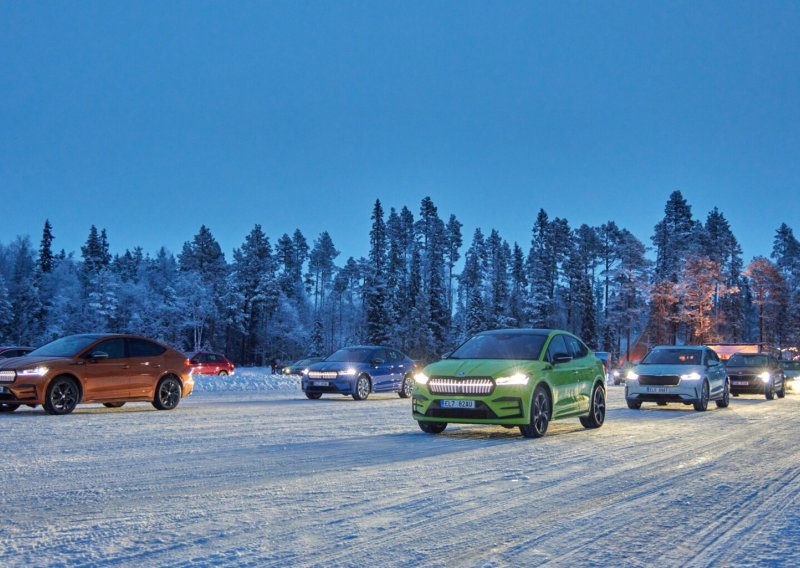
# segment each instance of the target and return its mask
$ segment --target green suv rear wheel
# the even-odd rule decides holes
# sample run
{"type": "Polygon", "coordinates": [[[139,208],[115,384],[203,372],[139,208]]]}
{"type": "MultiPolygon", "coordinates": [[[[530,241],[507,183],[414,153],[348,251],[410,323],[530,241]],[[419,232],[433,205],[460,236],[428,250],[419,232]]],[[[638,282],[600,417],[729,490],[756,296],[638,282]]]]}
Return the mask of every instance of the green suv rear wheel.
{"type": "Polygon", "coordinates": [[[590,408],[590,412],[588,416],[583,416],[579,418],[582,425],[586,428],[592,429],[601,427],[603,425],[606,411],[606,404],[605,391],[600,384],[596,385],[592,394],[592,400],[590,408]]]}

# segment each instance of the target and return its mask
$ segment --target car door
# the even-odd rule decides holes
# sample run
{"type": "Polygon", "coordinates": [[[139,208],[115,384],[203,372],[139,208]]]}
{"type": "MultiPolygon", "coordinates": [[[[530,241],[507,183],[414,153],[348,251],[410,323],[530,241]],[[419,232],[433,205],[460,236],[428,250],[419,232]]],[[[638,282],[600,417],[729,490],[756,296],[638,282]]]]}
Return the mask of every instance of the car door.
{"type": "Polygon", "coordinates": [[[131,373],[129,391],[131,398],[148,398],[152,397],[157,382],[163,374],[161,355],[167,350],[158,344],[140,338],[129,338],[127,342],[131,373]]]}
{"type": "Polygon", "coordinates": [[[127,356],[125,338],[109,338],[89,348],[82,356],[83,366],[81,370],[83,380],[83,401],[95,401],[124,399],[129,397],[130,372],[130,361],[127,356]],[[99,357],[103,353],[108,357],[99,357]]]}
{"type": "Polygon", "coordinates": [[[376,351],[371,355],[370,366],[370,375],[372,379],[373,390],[377,392],[391,390],[393,387],[392,380],[393,366],[388,359],[388,352],[384,348],[376,351]]]}
{"type": "Polygon", "coordinates": [[[394,350],[388,350],[388,354],[391,367],[391,381],[393,390],[399,390],[402,384],[405,372],[404,367],[403,356],[398,352],[394,350]]]}
{"type": "Polygon", "coordinates": [[[395,369],[397,377],[397,384],[398,390],[401,388],[406,375],[413,372],[413,361],[402,352],[398,352],[398,360],[395,366],[395,369]]]}
{"type": "Polygon", "coordinates": [[[557,334],[551,338],[546,354],[547,359],[553,368],[548,372],[553,386],[553,416],[569,413],[575,410],[577,406],[575,370],[572,364],[571,355],[563,334],[557,334]],[[569,361],[559,363],[555,362],[558,356],[570,357],[569,361]]]}
{"type": "Polygon", "coordinates": [[[209,365],[208,354],[204,353],[198,353],[193,360],[197,360],[197,365],[195,368],[195,373],[197,374],[204,375],[211,374],[209,370],[209,365]]]}
{"type": "Polygon", "coordinates": [[[589,356],[589,349],[576,338],[568,335],[564,335],[565,340],[570,351],[573,357],[571,364],[574,370],[574,377],[576,392],[576,406],[578,410],[588,410],[590,404],[595,375],[595,365],[594,358],[589,356]]]}
{"type": "Polygon", "coordinates": [[[725,369],[715,352],[710,349],[704,350],[705,363],[707,370],[707,376],[709,377],[710,389],[710,394],[712,398],[722,397],[724,391],[727,378],[727,374],[725,369]]]}
{"type": "Polygon", "coordinates": [[[206,356],[208,357],[207,368],[208,369],[206,374],[210,374],[217,375],[221,369],[222,359],[221,361],[221,356],[211,353],[206,356]]]}

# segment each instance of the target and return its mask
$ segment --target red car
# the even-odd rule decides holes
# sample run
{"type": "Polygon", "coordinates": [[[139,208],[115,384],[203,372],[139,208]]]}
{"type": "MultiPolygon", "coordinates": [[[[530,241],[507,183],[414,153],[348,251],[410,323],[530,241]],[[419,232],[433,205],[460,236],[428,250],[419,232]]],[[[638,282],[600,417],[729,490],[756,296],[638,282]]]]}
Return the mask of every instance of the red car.
{"type": "Polygon", "coordinates": [[[223,354],[207,352],[193,352],[188,354],[189,360],[195,374],[224,376],[233,375],[235,367],[223,354]]]}

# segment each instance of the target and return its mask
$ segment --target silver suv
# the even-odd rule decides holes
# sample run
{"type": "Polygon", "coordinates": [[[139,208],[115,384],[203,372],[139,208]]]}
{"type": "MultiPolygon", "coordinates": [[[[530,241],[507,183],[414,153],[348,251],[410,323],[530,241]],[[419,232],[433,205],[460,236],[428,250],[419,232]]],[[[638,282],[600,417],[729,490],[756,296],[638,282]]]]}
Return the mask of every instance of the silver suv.
{"type": "Polygon", "coordinates": [[[629,409],[640,409],[643,402],[655,402],[662,406],[672,401],[694,406],[696,411],[705,411],[710,400],[715,400],[718,407],[723,408],[729,406],[730,386],[725,367],[712,349],[701,346],[660,346],[652,349],[638,365],[628,372],[626,379],[626,400],[629,409]]]}

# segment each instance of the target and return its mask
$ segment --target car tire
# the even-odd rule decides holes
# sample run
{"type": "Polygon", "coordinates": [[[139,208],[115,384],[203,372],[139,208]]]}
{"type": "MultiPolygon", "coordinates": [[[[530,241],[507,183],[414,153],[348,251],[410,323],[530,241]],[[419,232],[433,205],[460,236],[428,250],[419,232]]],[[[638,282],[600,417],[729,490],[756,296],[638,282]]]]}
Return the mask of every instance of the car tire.
{"type": "Polygon", "coordinates": [[[635,400],[626,399],[627,407],[632,410],[637,410],[641,409],[642,403],[641,401],[635,400]]]}
{"type": "Polygon", "coordinates": [[[423,432],[430,434],[439,434],[443,432],[446,428],[448,424],[443,422],[428,422],[418,421],[418,425],[423,432]]]}
{"type": "Polygon", "coordinates": [[[102,404],[106,407],[109,408],[120,408],[124,406],[126,402],[107,402],[102,404]]]}
{"type": "Polygon", "coordinates": [[[220,372],[219,370],[218,376],[223,377],[229,376],[227,375],[229,374],[227,371],[223,370],[221,370],[220,372]]]}
{"type": "Polygon", "coordinates": [[[357,378],[356,383],[354,387],[354,391],[352,395],[353,399],[358,401],[367,399],[369,395],[371,390],[371,386],[369,377],[365,375],[362,375],[357,378]]]}
{"type": "Polygon", "coordinates": [[[5,403],[0,403],[0,413],[8,413],[16,411],[19,407],[21,405],[17,404],[5,403]]]}
{"type": "Polygon", "coordinates": [[[786,382],[785,377],[782,382],[781,387],[778,391],[776,391],[777,396],[779,399],[783,399],[785,397],[786,393],[786,382]]]}
{"type": "Polygon", "coordinates": [[[410,376],[406,376],[403,381],[399,394],[400,398],[410,398],[413,390],[414,385],[413,380],[410,376]]]}
{"type": "Polygon", "coordinates": [[[729,381],[726,380],[724,387],[723,394],[722,398],[716,401],[717,408],[727,408],[730,403],[730,386],[729,381]]]}
{"type": "Polygon", "coordinates": [[[154,398],[152,405],[159,410],[171,410],[177,407],[180,401],[182,392],[182,387],[180,382],[176,377],[169,376],[162,379],[157,385],[154,398]]]}
{"type": "Polygon", "coordinates": [[[581,423],[585,428],[594,429],[601,427],[604,422],[606,410],[606,403],[605,390],[600,385],[596,385],[593,391],[590,407],[590,411],[588,416],[582,416],[579,418],[581,423]]]}
{"type": "Polygon", "coordinates": [[[765,388],[765,396],[766,400],[773,400],[775,396],[775,391],[773,382],[772,384],[771,382],[767,388],[765,388]]]}
{"type": "Polygon", "coordinates": [[[700,399],[693,403],[694,409],[695,411],[702,412],[707,410],[710,396],[709,391],[710,393],[708,381],[704,380],[701,388],[701,392],[700,399]]]}
{"type": "Polygon", "coordinates": [[[531,402],[530,419],[529,424],[518,426],[523,437],[530,438],[539,438],[545,435],[547,430],[550,418],[550,400],[547,391],[543,385],[539,384],[534,391],[531,402]]]}
{"type": "Polygon", "coordinates": [[[305,392],[306,397],[309,399],[313,400],[317,400],[321,398],[322,394],[322,393],[305,392]]]}
{"type": "Polygon", "coordinates": [[[43,406],[46,413],[53,415],[65,415],[71,413],[77,406],[80,396],[79,388],[75,380],[69,377],[56,377],[50,384],[47,389],[43,406]]]}

